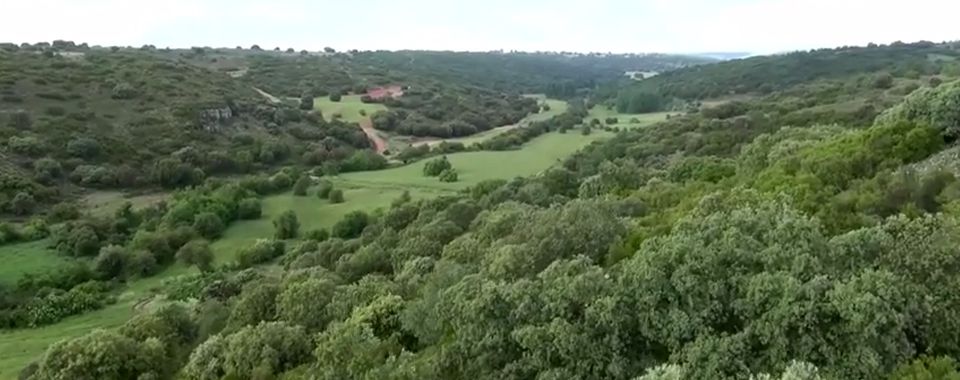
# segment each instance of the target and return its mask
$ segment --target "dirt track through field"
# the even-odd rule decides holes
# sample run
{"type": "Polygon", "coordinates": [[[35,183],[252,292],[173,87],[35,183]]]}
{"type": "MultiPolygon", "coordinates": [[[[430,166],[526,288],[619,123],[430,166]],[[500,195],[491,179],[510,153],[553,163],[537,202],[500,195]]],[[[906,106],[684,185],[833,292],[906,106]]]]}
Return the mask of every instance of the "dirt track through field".
{"type": "Polygon", "coordinates": [[[374,145],[375,151],[379,154],[383,156],[387,149],[387,144],[385,140],[379,135],[373,127],[371,119],[368,116],[360,120],[359,124],[361,128],[368,138],[374,145]]]}

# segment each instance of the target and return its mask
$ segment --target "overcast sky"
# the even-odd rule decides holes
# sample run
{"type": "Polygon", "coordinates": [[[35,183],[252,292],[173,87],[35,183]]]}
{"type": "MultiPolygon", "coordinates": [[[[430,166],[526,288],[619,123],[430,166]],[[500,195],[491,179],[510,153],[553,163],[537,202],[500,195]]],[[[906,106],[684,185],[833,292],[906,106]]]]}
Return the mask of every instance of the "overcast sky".
{"type": "Polygon", "coordinates": [[[264,48],[276,47],[315,50],[328,46],[341,50],[369,49],[496,50],[608,52],[701,52],[734,51],[768,53],[811,48],[923,40],[939,41],[960,39],[956,18],[960,15],[960,0],[517,0],[322,0],[318,1],[300,0],[0,0],[0,41],[33,42],[63,39],[92,44],[171,47],[209,46],[222,47],[257,44],[264,48]]]}

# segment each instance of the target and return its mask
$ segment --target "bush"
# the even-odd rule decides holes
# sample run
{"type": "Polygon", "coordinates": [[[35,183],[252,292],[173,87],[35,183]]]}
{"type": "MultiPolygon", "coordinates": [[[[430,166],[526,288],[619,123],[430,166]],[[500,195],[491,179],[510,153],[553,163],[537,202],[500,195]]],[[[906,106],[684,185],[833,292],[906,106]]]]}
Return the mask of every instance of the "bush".
{"type": "Polygon", "coordinates": [[[248,268],[263,263],[267,262],[279,256],[283,255],[285,249],[284,242],[277,240],[258,240],[255,244],[240,251],[237,256],[237,263],[240,268],[248,268]]]}
{"type": "Polygon", "coordinates": [[[13,213],[17,215],[26,215],[32,212],[36,206],[36,202],[31,194],[24,192],[18,192],[10,203],[10,208],[13,213]]]}
{"type": "Polygon", "coordinates": [[[35,137],[29,136],[23,137],[11,136],[8,141],[8,145],[11,151],[23,155],[34,157],[44,154],[44,149],[41,143],[35,137]]]}
{"type": "Polygon", "coordinates": [[[212,270],[212,265],[214,258],[213,254],[208,242],[205,240],[194,240],[184,245],[177,251],[176,256],[177,260],[188,266],[196,266],[201,272],[208,272],[212,270]]]}
{"type": "Polygon", "coordinates": [[[322,242],[328,240],[331,234],[325,229],[315,229],[307,232],[305,236],[306,239],[318,242],[322,242]]]}
{"type": "Polygon", "coordinates": [[[283,172],[278,172],[270,178],[271,185],[275,191],[283,191],[290,188],[293,183],[292,178],[287,174],[283,172]]]}
{"type": "Polygon", "coordinates": [[[340,102],[342,98],[342,95],[338,92],[340,91],[335,91],[329,95],[329,100],[333,102],[340,102]]]}
{"type": "Polygon", "coordinates": [[[252,220],[260,218],[262,214],[262,208],[260,200],[255,198],[245,198],[238,203],[238,207],[237,211],[238,219],[243,220],[252,220]]]}
{"type": "Polygon", "coordinates": [[[618,118],[614,117],[609,117],[605,119],[605,123],[608,125],[613,125],[618,123],[619,122],[618,118]]]}
{"type": "Polygon", "coordinates": [[[357,210],[347,214],[331,228],[331,235],[334,237],[344,239],[351,239],[359,236],[370,222],[370,218],[369,215],[362,211],[357,210]]]}
{"type": "Polygon", "coordinates": [[[79,137],[69,142],[66,148],[68,154],[75,157],[90,159],[100,154],[101,148],[100,143],[94,139],[86,137],[79,137]]]}
{"type": "Polygon", "coordinates": [[[308,176],[304,175],[294,184],[293,189],[293,194],[297,196],[306,196],[308,188],[311,184],[311,180],[308,176]]]}
{"type": "Polygon", "coordinates": [[[345,200],[343,191],[340,189],[335,189],[329,192],[329,201],[332,203],[343,203],[345,200]]]}
{"type": "Polygon", "coordinates": [[[34,177],[40,182],[49,184],[55,179],[60,178],[63,174],[63,169],[59,162],[51,158],[42,158],[33,162],[34,177]]]}
{"type": "Polygon", "coordinates": [[[436,176],[440,175],[443,171],[452,168],[451,164],[445,156],[439,158],[431,160],[425,163],[423,168],[423,172],[425,176],[436,176]]]}
{"type": "Polygon", "coordinates": [[[127,267],[130,260],[129,253],[122,247],[114,245],[109,245],[101,249],[98,255],[94,260],[93,269],[102,280],[109,280],[120,277],[127,272],[127,267]]]}
{"type": "Polygon", "coordinates": [[[225,225],[221,219],[217,214],[210,212],[204,212],[196,215],[194,220],[193,227],[201,236],[207,239],[215,239],[221,236],[225,229],[225,225]]]}
{"type": "Polygon", "coordinates": [[[318,187],[317,194],[318,198],[323,199],[328,199],[330,195],[334,188],[333,183],[329,181],[325,180],[321,180],[318,187]]]}
{"type": "Polygon", "coordinates": [[[439,176],[440,182],[445,182],[450,183],[458,181],[458,174],[456,170],[451,168],[452,169],[447,169],[442,172],[439,176]]]}
{"type": "Polygon", "coordinates": [[[300,224],[294,211],[288,210],[277,217],[273,222],[275,229],[275,238],[280,240],[297,238],[299,232],[300,224]]]}
{"type": "Polygon", "coordinates": [[[8,119],[8,126],[20,130],[26,130],[31,128],[32,124],[32,120],[29,113],[25,111],[18,111],[11,114],[8,119]]]}
{"type": "Polygon", "coordinates": [[[300,99],[299,108],[302,110],[308,111],[313,109],[314,107],[314,101],[313,97],[309,94],[304,94],[300,99]]]}

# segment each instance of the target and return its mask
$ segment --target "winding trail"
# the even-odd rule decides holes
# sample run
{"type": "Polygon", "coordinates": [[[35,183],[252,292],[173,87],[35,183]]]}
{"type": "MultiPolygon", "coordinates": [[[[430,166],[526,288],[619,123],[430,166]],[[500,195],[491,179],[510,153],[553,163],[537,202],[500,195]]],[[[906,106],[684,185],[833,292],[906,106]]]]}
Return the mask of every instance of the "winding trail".
{"type": "Polygon", "coordinates": [[[253,89],[273,103],[280,103],[281,101],[280,99],[256,87],[253,87],[253,89]]]}
{"type": "Polygon", "coordinates": [[[359,121],[359,125],[368,138],[373,144],[376,152],[381,155],[384,155],[387,149],[387,144],[385,140],[379,135],[374,127],[373,127],[371,119],[369,117],[365,117],[359,121]]]}

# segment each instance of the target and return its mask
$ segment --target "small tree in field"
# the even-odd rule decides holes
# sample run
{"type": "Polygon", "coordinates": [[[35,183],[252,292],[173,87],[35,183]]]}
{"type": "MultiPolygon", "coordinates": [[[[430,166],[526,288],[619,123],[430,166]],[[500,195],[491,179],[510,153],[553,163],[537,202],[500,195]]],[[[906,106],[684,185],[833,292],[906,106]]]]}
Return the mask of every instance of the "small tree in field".
{"type": "Polygon", "coordinates": [[[342,95],[338,92],[334,92],[329,95],[329,100],[333,102],[340,102],[342,98],[342,95]]]}
{"type": "Polygon", "coordinates": [[[288,210],[276,218],[273,222],[275,229],[275,237],[278,239],[289,239],[296,238],[299,233],[300,224],[296,215],[292,210],[288,210]]]}
{"type": "Polygon", "coordinates": [[[293,189],[293,194],[297,196],[307,196],[307,191],[311,183],[309,176],[301,176],[301,178],[294,184],[293,189]]]}
{"type": "Polygon", "coordinates": [[[322,180],[319,184],[318,188],[317,193],[318,198],[323,199],[328,199],[331,193],[334,189],[333,185],[330,181],[322,180]]]}
{"type": "Polygon", "coordinates": [[[452,167],[451,163],[447,160],[446,156],[445,156],[426,162],[423,168],[423,172],[425,176],[438,176],[445,170],[451,169],[452,167]]]}
{"type": "Polygon", "coordinates": [[[223,223],[219,216],[211,212],[203,212],[195,216],[193,227],[202,237],[209,239],[214,239],[221,236],[225,228],[223,223]]]}
{"type": "Polygon", "coordinates": [[[329,199],[331,203],[342,203],[345,201],[343,191],[339,189],[335,189],[329,192],[329,199]]]}
{"type": "Polygon", "coordinates": [[[195,265],[200,271],[207,272],[212,270],[213,254],[208,242],[204,240],[195,240],[186,244],[179,249],[176,254],[177,259],[186,265],[195,265]]]}
{"type": "Polygon", "coordinates": [[[313,109],[314,107],[314,101],[313,97],[309,94],[305,94],[301,96],[300,100],[299,109],[304,110],[308,111],[313,109]]]}
{"type": "Polygon", "coordinates": [[[451,168],[452,169],[447,169],[440,173],[439,178],[440,182],[446,182],[450,183],[458,181],[458,174],[456,170],[451,168]]]}

